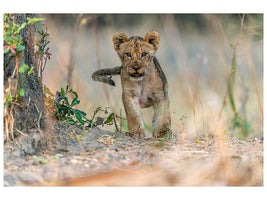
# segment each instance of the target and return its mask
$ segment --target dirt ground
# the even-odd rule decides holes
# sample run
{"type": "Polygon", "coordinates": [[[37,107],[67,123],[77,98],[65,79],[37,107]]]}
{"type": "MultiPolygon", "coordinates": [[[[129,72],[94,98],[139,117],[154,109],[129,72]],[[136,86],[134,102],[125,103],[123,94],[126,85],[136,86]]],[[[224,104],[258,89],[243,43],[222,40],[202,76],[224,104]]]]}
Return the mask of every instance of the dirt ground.
{"type": "Polygon", "coordinates": [[[16,145],[4,144],[4,186],[263,186],[263,138],[253,138],[248,140],[226,139],[217,139],[213,137],[190,138],[175,136],[169,140],[148,138],[144,139],[133,138],[121,133],[115,133],[104,131],[99,128],[89,129],[74,126],[61,122],[56,125],[55,131],[56,135],[56,143],[55,148],[43,150],[39,153],[32,151],[31,148],[23,149],[16,148],[16,145]]]}

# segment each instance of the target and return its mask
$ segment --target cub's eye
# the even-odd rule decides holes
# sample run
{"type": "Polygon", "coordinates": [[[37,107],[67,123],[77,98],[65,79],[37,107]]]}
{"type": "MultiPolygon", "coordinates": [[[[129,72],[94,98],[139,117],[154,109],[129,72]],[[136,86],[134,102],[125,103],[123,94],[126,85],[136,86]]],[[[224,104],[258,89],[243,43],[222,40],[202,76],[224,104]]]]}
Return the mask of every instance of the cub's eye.
{"type": "Polygon", "coordinates": [[[145,53],[144,51],[141,56],[144,57],[147,55],[146,51],[145,53]]]}
{"type": "Polygon", "coordinates": [[[128,52],[124,54],[128,57],[131,57],[131,54],[128,52]]]}

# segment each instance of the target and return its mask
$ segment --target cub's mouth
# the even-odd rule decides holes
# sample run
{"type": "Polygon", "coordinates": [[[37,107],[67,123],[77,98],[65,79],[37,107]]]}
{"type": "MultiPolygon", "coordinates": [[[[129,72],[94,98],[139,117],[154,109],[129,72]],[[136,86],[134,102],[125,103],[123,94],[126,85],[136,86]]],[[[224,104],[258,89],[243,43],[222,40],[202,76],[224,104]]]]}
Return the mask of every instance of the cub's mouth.
{"type": "Polygon", "coordinates": [[[144,73],[129,73],[130,76],[136,78],[143,77],[144,75],[144,73]]]}

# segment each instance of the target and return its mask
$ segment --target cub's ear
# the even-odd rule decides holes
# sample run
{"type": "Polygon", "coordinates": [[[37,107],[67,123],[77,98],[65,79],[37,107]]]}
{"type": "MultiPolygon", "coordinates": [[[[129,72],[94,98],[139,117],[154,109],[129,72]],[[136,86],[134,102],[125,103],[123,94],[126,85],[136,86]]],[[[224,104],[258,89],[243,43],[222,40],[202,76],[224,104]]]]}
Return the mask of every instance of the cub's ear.
{"type": "Polygon", "coordinates": [[[154,31],[152,32],[150,32],[145,35],[143,39],[144,39],[144,41],[148,42],[148,43],[153,45],[156,52],[159,46],[160,37],[158,33],[154,31]]]}
{"type": "Polygon", "coordinates": [[[121,44],[129,40],[129,39],[125,34],[121,32],[118,32],[113,35],[113,39],[112,39],[113,41],[115,50],[118,52],[121,44]]]}

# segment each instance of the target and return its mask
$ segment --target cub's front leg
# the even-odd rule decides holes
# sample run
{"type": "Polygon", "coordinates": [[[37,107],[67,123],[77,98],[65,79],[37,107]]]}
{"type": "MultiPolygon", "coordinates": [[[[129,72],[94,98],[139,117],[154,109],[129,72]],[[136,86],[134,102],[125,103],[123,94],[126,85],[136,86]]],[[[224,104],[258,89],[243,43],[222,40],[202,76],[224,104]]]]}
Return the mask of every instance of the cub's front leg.
{"type": "Polygon", "coordinates": [[[141,116],[139,103],[139,99],[138,97],[126,92],[123,92],[122,96],[122,100],[124,105],[125,110],[128,124],[128,131],[131,135],[136,136],[143,137],[145,136],[145,132],[144,127],[141,116]]]}
{"type": "Polygon", "coordinates": [[[162,137],[168,133],[171,129],[171,119],[169,105],[169,100],[168,98],[164,98],[166,99],[154,103],[153,105],[154,115],[152,120],[153,130],[153,137],[159,138],[162,137]]]}

